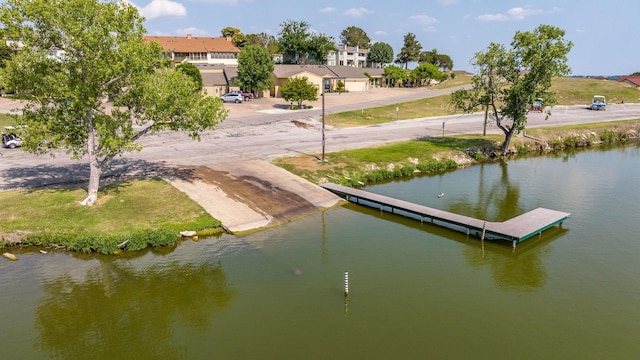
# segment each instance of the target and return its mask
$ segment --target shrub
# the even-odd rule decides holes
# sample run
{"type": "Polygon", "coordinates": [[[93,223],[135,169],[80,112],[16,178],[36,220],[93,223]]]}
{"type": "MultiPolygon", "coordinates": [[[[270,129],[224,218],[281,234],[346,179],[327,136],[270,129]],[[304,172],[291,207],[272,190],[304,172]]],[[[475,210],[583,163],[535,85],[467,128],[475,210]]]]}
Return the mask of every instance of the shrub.
{"type": "Polygon", "coordinates": [[[85,253],[89,253],[96,252],[102,254],[112,254],[119,250],[118,245],[126,242],[124,249],[128,251],[134,251],[141,250],[149,246],[156,247],[174,245],[179,239],[178,233],[169,229],[156,229],[158,230],[147,229],[128,234],[110,235],[112,234],[60,233],[42,233],[30,234],[23,239],[23,242],[33,245],[46,247],[55,246],[62,246],[71,251],[79,251],[85,253]]]}
{"type": "Polygon", "coordinates": [[[616,135],[614,131],[612,130],[606,129],[601,133],[600,138],[600,140],[605,143],[609,144],[615,141],[616,139],[616,135]]]}

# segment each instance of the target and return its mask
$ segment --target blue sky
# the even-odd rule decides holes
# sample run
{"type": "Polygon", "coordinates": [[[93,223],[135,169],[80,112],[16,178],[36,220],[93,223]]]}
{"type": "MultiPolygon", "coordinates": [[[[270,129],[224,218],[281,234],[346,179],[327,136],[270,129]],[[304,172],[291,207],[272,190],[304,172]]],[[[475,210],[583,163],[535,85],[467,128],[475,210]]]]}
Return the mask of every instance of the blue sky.
{"type": "Polygon", "coordinates": [[[337,43],[341,31],[350,26],[362,27],[374,42],[380,41],[391,45],[396,56],[403,44],[404,34],[414,33],[424,50],[436,49],[452,58],[455,69],[474,71],[470,63],[474,53],[486,49],[490,42],[509,44],[516,31],[529,31],[541,24],[557,26],[567,31],[565,37],[575,44],[569,55],[569,64],[574,75],[626,75],[640,70],[640,25],[638,21],[640,13],[640,0],[595,1],[591,0],[525,0],[521,1],[479,0],[431,0],[411,1],[371,0],[367,1],[249,0],[128,0],[136,5],[147,19],[145,25],[150,35],[169,35],[220,36],[220,30],[228,26],[239,28],[245,34],[265,32],[277,36],[280,24],[288,20],[306,21],[313,31],[333,36],[337,43]]]}

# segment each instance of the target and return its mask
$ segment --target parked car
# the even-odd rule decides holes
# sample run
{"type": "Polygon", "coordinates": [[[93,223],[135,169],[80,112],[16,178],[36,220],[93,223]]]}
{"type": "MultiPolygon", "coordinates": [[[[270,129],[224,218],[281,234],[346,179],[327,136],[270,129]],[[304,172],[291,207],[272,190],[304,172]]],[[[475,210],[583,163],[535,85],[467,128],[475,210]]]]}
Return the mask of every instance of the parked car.
{"type": "Polygon", "coordinates": [[[10,148],[13,149],[17,147],[21,147],[23,143],[23,141],[21,137],[17,135],[14,131],[14,127],[10,126],[5,127],[6,132],[2,131],[2,146],[6,148],[10,148]]]}
{"type": "Polygon", "coordinates": [[[234,91],[235,93],[239,93],[243,95],[244,101],[254,100],[254,96],[253,93],[241,91],[239,89],[238,91],[234,91]]]}
{"type": "Polygon", "coordinates": [[[241,103],[244,101],[244,97],[242,93],[234,92],[233,92],[223,95],[220,97],[223,102],[230,102],[241,103]]]}

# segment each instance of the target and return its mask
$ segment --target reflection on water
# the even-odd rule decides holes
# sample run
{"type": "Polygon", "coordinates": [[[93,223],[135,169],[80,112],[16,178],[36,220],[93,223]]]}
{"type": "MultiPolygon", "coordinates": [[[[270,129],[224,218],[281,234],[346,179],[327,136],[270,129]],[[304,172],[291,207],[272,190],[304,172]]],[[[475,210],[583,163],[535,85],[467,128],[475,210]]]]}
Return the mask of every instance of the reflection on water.
{"type": "Polygon", "coordinates": [[[0,261],[0,335],[1,359],[108,359],[119,358],[146,359],[338,359],[355,358],[378,359],[505,359],[634,359],[640,352],[640,274],[636,216],[640,211],[640,192],[634,191],[640,178],[640,151],[634,146],[605,152],[599,151],[572,154],[562,157],[541,157],[472,167],[454,172],[370,187],[368,191],[466,215],[499,222],[540,206],[572,213],[572,219],[518,245],[514,251],[509,242],[483,241],[456,231],[350,203],[291,223],[240,237],[226,235],[138,253],[130,257],[109,257],[62,253],[20,253],[18,262],[0,261]],[[349,270],[349,299],[344,301],[344,272],[349,270]]]}
{"type": "Polygon", "coordinates": [[[43,287],[45,294],[40,300],[35,313],[36,323],[40,336],[39,344],[48,353],[64,359],[80,359],[99,351],[99,358],[156,358],[169,359],[188,358],[189,346],[175,339],[175,332],[182,327],[194,330],[204,330],[211,326],[216,313],[230,305],[236,292],[227,285],[225,273],[220,263],[208,263],[197,265],[172,263],[161,265],[151,265],[142,269],[136,269],[126,263],[110,257],[100,257],[100,266],[92,268],[81,279],[65,274],[44,281],[43,287]]]}

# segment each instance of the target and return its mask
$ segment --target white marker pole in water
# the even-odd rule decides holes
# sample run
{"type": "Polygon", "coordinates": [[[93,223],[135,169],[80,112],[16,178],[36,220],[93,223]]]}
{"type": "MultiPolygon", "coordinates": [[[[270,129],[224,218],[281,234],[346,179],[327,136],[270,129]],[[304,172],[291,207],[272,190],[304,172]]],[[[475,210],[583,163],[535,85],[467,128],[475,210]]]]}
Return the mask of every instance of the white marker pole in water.
{"type": "Polygon", "coordinates": [[[345,271],[344,276],[344,289],[345,297],[348,297],[349,293],[349,276],[348,271],[345,271]]]}

